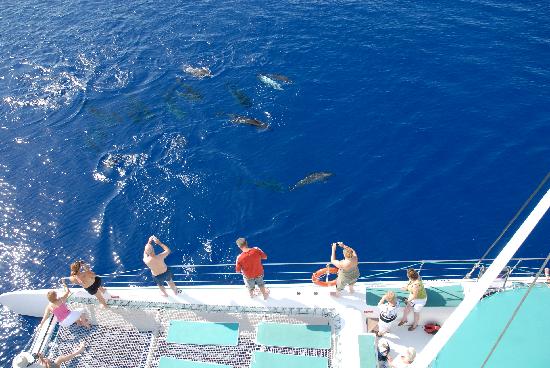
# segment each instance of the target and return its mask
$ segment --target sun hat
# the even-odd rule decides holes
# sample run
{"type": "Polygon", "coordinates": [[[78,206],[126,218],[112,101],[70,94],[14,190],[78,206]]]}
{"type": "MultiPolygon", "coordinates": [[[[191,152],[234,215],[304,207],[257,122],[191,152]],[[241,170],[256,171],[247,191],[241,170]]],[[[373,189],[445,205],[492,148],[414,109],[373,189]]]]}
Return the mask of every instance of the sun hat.
{"type": "Polygon", "coordinates": [[[412,347],[408,347],[404,353],[402,355],[407,359],[409,363],[412,363],[414,360],[416,356],[416,350],[412,347]]]}
{"type": "Polygon", "coordinates": [[[14,358],[12,364],[12,368],[20,368],[35,367],[39,367],[37,366],[39,365],[35,364],[35,359],[34,357],[31,353],[27,352],[21,352],[14,358]]]}

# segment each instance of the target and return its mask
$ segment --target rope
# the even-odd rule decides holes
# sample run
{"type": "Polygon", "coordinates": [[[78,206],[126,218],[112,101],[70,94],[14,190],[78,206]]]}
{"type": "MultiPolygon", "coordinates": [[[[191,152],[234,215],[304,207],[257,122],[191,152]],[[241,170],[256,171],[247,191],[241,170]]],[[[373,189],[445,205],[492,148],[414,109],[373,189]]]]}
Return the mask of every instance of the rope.
{"type": "Polygon", "coordinates": [[[538,186],[520,208],[495,240],[483,255],[477,262],[473,267],[471,271],[463,278],[470,279],[473,273],[480,265],[487,255],[491,252],[494,247],[500,240],[519,216],[529,204],[535,196],[546,183],[550,177],[550,173],[549,171],[545,177],[538,186]]]}
{"type": "Polygon", "coordinates": [[[511,317],[502,331],[497,340],[490,351],[482,364],[481,368],[484,368],[492,355],[501,341],[504,335],[513,321],[522,305],[531,291],[542,272],[550,259],[550,252],[546,258],[543,264],[538,271],[534,279],[530,284],[528,289],[515,309],[511,317]]]}

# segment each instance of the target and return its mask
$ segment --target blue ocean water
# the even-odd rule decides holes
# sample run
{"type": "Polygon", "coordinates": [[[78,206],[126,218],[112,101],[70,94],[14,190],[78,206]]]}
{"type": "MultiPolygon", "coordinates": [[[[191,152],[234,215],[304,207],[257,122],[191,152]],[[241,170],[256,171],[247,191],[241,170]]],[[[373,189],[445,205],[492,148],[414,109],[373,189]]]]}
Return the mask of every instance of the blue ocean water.
{"type": "MultiPolygon", "coordinates": [[[[233,240],[242,235],[266,251],[273,262],[326,261],[331,241],[341,240],[356,248],[362,260],[473,258],[480,256],[548,171],[550,158],[550,11],[544,2],[483,0],[455,1],[129,1],[119,4],[56,0],[43,3],[5,0],[0,13],[0,263],[0,293],[18,289],[47,287],[68,272],[68,264],[77,257],[89,260],[100,273],[142,268],[140,251],[152,232],[175,249],[170,262],[204,264],[232,262],[237,254],[233,240]],[[276,90],[258,80],[258,74],[282,74],[293,81],[276,90]],[[287,190],[311,172],[333,172],[327,181],[287,190]],[[268,130],[231,123],[231,114],[256,118],[270,125],[268,130]],[[188,66],[210,68],[213,77],[198,79],[183,70],[188,66]]],[[[4,308],[0,313],[0,364],[6,365],[31,335],[37,320],[14,315],[4,308]]],[[[546,219],[520,251],[523,256],[539,257],[547,255],[550,225],[546,219]]]]}

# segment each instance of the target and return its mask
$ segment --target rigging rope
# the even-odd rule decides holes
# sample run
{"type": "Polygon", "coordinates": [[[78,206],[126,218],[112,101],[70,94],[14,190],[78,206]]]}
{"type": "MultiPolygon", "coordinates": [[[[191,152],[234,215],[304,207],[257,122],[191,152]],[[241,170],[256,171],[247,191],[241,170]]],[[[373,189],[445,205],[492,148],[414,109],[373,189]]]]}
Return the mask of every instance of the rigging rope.
{"type": "Polygon", "coordinates": [[[550,173],[549,171],[545,177],[538,186],[524,203],[514,216],[487,250],[483,255],[476,263],[470,271],[464,278],[466,279],[470,279],[473,273],[481,264],[481,263],[494,247],[500,240],[519,216],[529,204],[535,196],[546,183],[550,177],[550,173]]]}
{"type": "Polygon", "coordinates": [[[481,368],[484,368],[492,355],[501,341],[504,335],[513,321],[522,305],[531,291],[542,272],[550,259],[550,253],[549,253],[542,265],[538,271],[534,279],[530,284],[528,289],[515,309],[512,315],[508,321],[506,325],[500,334],[498,338],[482,364],[481,368]]]}

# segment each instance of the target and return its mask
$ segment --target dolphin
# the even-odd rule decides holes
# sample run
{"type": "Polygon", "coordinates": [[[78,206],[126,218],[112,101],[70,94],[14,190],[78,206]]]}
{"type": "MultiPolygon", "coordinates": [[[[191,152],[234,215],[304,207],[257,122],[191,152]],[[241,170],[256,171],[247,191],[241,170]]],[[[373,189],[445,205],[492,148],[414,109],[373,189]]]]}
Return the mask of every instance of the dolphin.
{"type": "Polygon", "coordinates": [[[201,79],[205,77],[212,77],[212,73],[208,67],[197,67],[197,68],[187,65],[188,66],[184,66],[183,70],[187,73],[192,75],[197,78],[201,79]]]}
{"type": "Polygon", "coordinates": [[[255,126],[261,129],[266,129],[270,127],[267,123],[257,120],[257,119],[244,116],[236,115],[232,115],[232,117],[231,122],[235,124],[243,124],[248,125],[255,126]]]}
{"type": "Polygon", "coordinates": [[[258,74],[258,78],[260,81],[276,90],[283,90],[283,89],[279,83],[267,76],[266,75],[258,74]]]}
{"type": "Polygon", "coordinates": [[[279,74],[267,74],[268,77],[274,80],[277,80],[285,83],[286,84],[292,84],[293,82],[289,77],[279,74]]]}
{"type": "Polygon", "coordinates": [[[247,108],[249,108],[253,106],[253,104],[250,98],[243,91],[239,89],[234,85],[227,85],[231,93],[238,102],[243,106],[247,108]]]}
{"type": "Polygon", "coordinates": [[[315,172],[313,173],[308,175],[304,178],[299,181],[293,186],[289,188],[290,191],[294,190],[300,187],[310,184],[318,182],[323,182],[333,175],[333,173],[329,172],[315,172]]]}

